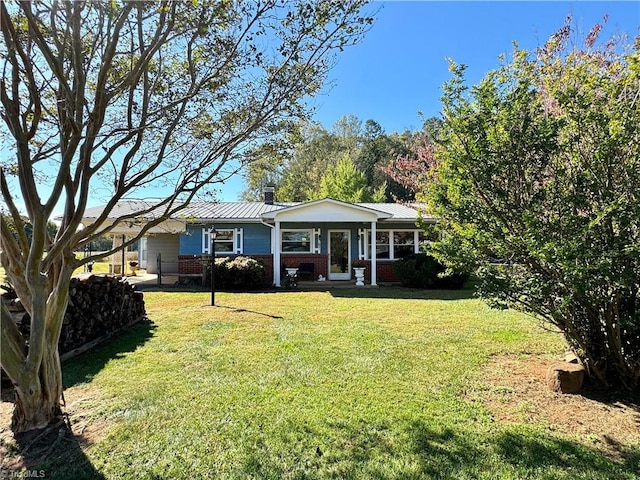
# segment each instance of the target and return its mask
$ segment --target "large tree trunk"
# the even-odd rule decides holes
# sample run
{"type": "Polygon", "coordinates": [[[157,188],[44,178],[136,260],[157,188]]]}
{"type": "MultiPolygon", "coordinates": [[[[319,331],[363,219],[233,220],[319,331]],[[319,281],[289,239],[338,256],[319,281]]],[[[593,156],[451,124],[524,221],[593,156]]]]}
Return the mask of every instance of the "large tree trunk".
{"type": "Polygon", "coordinates": [[[29,343],[22,335],[15,324],[6,306],[2,304],[0,363],[15,387],[15,402],[11,427],[14,432],[21,432],[44,427],[61,413],[62,391],[62,373],[58,345],[62,323],[68,300],[68,293],[72,267],[63,263],[61,268],[52,268],[48,276],[40,276],[44,281],[29,282],[29,293],[25,292],[21,300],[27,296],[29,303],[23,302],[31,317],[29,343]]]}
{"type": "Polygon", "coordinates": [[[16,395],[11,427],[14,432],[21,432],[44,427],[57,417],[61,416],[62,380],[60,360],[57,345],[52,349],[48,344],[39,369],[35,372],[25,372],[18,383],[14,382],[16,395]]]}

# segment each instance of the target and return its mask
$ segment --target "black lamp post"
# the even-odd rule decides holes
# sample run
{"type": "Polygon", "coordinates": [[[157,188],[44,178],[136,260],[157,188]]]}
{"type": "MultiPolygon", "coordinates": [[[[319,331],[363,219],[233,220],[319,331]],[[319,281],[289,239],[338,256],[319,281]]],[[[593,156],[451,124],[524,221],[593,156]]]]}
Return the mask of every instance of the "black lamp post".
{"type": "Polygon", "coordinates": [[[210,231],[210,242],[211,264],[211,306],[215,306],[215,241],[217,237],[217,231],[214,225],[210,231]]]}

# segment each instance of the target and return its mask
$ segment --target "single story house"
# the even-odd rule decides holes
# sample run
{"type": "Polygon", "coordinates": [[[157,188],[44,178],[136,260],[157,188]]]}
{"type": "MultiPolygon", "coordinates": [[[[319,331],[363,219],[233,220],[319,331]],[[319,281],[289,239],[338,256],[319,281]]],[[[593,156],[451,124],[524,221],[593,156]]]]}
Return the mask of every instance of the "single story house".
{"type": "MultiPolygon", "coordinates": [[[[209,259],[212,249],[217,257],[243,255],[261,260],[266,266],[269,283],[279,287],[286,267],[295,267],[312,279],[323,277],[329,280],[351,280],[353,275],[352,262],[358,258],[366,263],[365,282],[375,285],[379,282],[396,281],[392,266],[395,260],[420,251],[420,246],[426,239],[423,231],[416,225],[420,217],[425,223],[435,223],[436,219],[419,213],[419,209],[407,205],[392,203],[350,203],[329,198],[301,203],[279,203],[275,201],[273,188],[267,187],[264,202],[193,202],[177,216],[157,226],[139,243],[139,263],[149,273],[157,273],[160,267],[162,274],[194,275],[201,274],[203,262],[209,259]],[[209,234],[214,227],[217,233],[213,241],[209,234]]],[[[137,200],[122,201],[110,216],[111,221],[139,207],[137,200]]],[[[113,230],[114,240],[135,233],[136,225],[122,225],[113,230]]],[[[103,209],[98,207],[87,209],[82,224],[91,224],[103,209]]]]}

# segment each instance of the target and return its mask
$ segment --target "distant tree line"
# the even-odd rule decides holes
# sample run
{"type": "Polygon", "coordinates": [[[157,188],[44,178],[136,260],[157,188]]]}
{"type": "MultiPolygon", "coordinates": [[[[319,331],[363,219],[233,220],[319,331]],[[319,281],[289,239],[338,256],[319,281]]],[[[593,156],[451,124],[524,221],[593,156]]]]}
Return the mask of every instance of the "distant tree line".
{"type": "Polygon", "coordinates": [[[422,130],[387,134],[377,121],[370,119],[363,123],[354,114],[340,118],[329,131],[318,123],[308,123],[300,125],[279,148],[256,149],[247,156],[247,167],[244,174],[247,187],[243,193],[243,199],[249,201],[261,200],[264,186],[274,186],[277,201],[307,201],[327,197],[353,202],[386,202],[415,200],[415,190],[396,180],[393,168],[398,159],[417,160],[421,150],[432,143],[431,139],[439,124],[439,120],[432,118],[426,121],[422,130]]]}
{"type": "MultiPolygon", "coordinates": [[[[112,248],[112,238],[106,235],[95,239],[91,242],[90,249],[92,252],[107,251],[112,248]]],[[[33,226],[27,217],[22,217],[24,225],[24,231],[29,243],[31,243],[33,234],[33,226]]],[[[55,222],[49,220],[47,223],[47,231],[51,242],[54,239],[58,231],[58,227],[55,222]]],[[[12,217],[3,214],[3,217],[9,230],[15,235],[17,235],[16,227],[12,217]]],[[[129,251],[133,251],[137,250],[137,244],[133,244],[128,247],[129,251]]]]}
{"type": "MultiPolygon", "coordinates": [[[[18,235],[17,227],[12,217],[8,215],[3,214],[2,217],[5,222],[8,229],[14,236],[14,237],[18,235]]],[[[24,224],[24,232],[27,238],[29,243],[31,243],[33,235],[33,226],[29,219],[23,216],[22,220],[24,224]]],[[[50,242],[54,239],[58,229],[57,225],[53,222],[49,220],[46,226],[47,234],[50,242]]]]}

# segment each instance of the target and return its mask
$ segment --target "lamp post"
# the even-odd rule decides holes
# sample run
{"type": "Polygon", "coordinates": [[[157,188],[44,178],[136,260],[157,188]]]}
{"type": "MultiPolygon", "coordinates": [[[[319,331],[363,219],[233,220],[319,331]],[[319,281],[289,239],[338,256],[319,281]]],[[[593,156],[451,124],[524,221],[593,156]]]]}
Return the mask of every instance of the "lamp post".
{"type": "Polygon", "coordinates": [[[215,241],[218,233],[214,225],[210,231],[210,243],[211,265],[211,306],[215,306],[215,241]]]}

